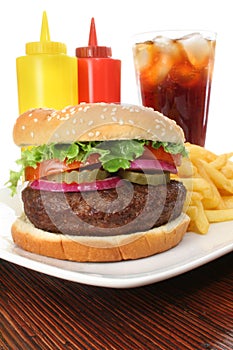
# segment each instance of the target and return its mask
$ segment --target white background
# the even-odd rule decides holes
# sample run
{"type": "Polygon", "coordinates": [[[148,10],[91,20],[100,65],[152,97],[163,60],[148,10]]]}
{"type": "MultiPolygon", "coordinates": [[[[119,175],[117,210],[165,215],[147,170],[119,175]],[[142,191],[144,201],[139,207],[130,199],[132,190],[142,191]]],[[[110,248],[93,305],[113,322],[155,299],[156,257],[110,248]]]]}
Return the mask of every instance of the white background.
{"type": "Polygon", "coordinates": [[[113,58],[118,58],[122,60],[122,103],[139,103],[136,86],[132,56],[131,40],[133,35],[140,32],[162,29],[205,29],[217,32],[216,60],[213,79],[206,147],[217,153],[233,150],[232,132],[233,72],[233,29],[233,14],[230,0],[197,0],[193,1],[185,0],[137,0],[133,1],[111,0],[67,0],[63,1],[55,0],[9,0],[0,2],[0,34],[1,38],[0,65],[0,90],[1,102],[0,125],[0,148],[1,156],[0,179],[0,188],[7,181],[10,168],[15,168],[15,160],[19,155],[19,150],[12,142],[12,128],[18,113],[17,88],[15,63],[16,57],[24,55],[26,42],[39,41],[42,14],[43,10],[47,10],[51,40],[64,42],[67,46],[68,54],[74,56],[76,47],[87,46],[91,16],[95,18],[98,41],[99,45],[112,46],[113,58]]]}

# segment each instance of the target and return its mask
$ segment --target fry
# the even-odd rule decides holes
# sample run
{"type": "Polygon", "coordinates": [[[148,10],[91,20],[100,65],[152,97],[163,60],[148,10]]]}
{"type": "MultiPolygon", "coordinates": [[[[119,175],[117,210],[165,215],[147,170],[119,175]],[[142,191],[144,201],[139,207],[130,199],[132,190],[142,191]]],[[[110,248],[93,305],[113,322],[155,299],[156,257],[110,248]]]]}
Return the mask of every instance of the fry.
{"type": "Polygon", "coordinates": [[[219,156],[213,161],[209,164],[215,168],[219,170],[227,164],[228,159],[232,157],[233,156],[233,152],[229,153],[226,153],[219,156]]]}
{"type": "Polygon", "coordinates": [[[198,213],[198,210],[196,206],[189,206],[186,212],[188,216],[189,216],[192,221],[195,221],[197,217],[198,213]]]}
{"type": "Polygon", "coordinates": [[[205,210],[206,218],[207,216],[208,221],[212,223],[217,222],[228,221],[233,220],[233,209],[227,209],[223,210],[205,210]]]}
{"type": "Polygon", "coordinates": [[[198,231],[197,232],[202,234],[206,234],[208,232],[209,228],[209,222],[206,216],[202,202],[198,201],[196,202],[197,212],[197,216],[195,222],[196,227],[198,231]]]}
{"type": "Polygon", "coordinates": [[[181,181],[189,192],[190,191],[200,192],[206,196],[209,197],[211,197],[211,193],[212,194],[210,185],[205,179],[201,178],[178,178],[178,181],[181,181]]]}
{"type": "Polygon", "coordinates": [[[233,163],[229,161],[228,161],[226,165],[222,167],[221,171],[223,175],[225,175],[226,178],[231,179],[233,178],[233,163]]]}
{"type": "Polygon", "coordinates": [[[224,203],[216,187],[203,166],[201,160],[197,160],[196,162],[199,175],[206,180],[209,184],[211,188],[212,194],[211,196],[203,198],[203,203],[205,208],[208,209],[219,207],[219,208],[224,209],[225,207],[224,203]]]}
{"type": "Polygon", "coordinates": [[[186,159],[182,165],[178,169],[178,175],[173,175],[175,179],[182,182],[186,188],[187,192],[186,200],[184,206],[184,210],[190,218],[190,224],[188,230],[191,231],[202,234],[206,234],[208,232],[210,223],[233,220],[233,161],[230,160],[233,158],[233,152],[217,155],[202,147],[188,143],[186,143],[186,148],[189,153],[189,159],[186,159]]]}
{"type": "Polygon", "coordinates": [[[190,207],[194,205],[195,206],[196,201],[201,201],[203,197],[200,193],[196,192],[187,191],[186,199],[184,205],[184,210],[187,211],[190,207]]]}
{"type": "Polygon", "coordinates": [[[222,189],[229,192],[229,193],[233,194],[233,179],[228,179],[219,171],[211,166],[211,165],[204,161],[201,161],[206,171],[212,180],[215,184],[217,188],[222,189]]]}
{"type": "Polygon", "coordinates": [[[191,194],[191,201],[201,201],[203,199],[203,195],[199,192],[192,191],[191,194]]]}
{"type": "Polygon", "coordinates": [[[226,208],[230,209],[232,208],[233,210],[233,196],[223,196],[222,198],[226,208]]]}

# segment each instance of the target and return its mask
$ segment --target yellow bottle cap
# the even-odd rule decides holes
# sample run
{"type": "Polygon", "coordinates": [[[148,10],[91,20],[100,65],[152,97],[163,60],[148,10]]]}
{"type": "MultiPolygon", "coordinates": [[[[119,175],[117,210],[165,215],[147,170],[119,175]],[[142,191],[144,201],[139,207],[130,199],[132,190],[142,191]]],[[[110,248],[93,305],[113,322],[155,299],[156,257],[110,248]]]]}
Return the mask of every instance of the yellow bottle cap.
{"type": "Polygon", "coordinates": [[[40,41],[38,42],[31,42],[26,44],[26,54],[30,55],[35,54],[66,54],[67,51],[65,43],[57,42],[50,41],[49,27],[48,24],[47,15],[45,11],[43,12],[42,21],[41,32],[40,41]]]}

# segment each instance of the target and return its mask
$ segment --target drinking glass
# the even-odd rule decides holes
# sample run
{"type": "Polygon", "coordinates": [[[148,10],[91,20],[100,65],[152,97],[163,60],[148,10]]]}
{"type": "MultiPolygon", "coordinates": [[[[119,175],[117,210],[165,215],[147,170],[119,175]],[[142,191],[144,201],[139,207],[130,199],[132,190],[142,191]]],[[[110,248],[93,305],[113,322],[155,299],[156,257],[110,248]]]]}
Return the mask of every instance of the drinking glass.
{"type": "Polygon", "coordinates": [[[211,88],[214,64],[216,40],[216,33],[208,31],[178,31],[170,30],[166,31],[151,32],[134,35],[133,53],[137,84],[139,93],[139,98],[142,105],[152,108],[175,120],[182,128],[185,135],[186,141],[203,146],[205,144],[211,88]]]}

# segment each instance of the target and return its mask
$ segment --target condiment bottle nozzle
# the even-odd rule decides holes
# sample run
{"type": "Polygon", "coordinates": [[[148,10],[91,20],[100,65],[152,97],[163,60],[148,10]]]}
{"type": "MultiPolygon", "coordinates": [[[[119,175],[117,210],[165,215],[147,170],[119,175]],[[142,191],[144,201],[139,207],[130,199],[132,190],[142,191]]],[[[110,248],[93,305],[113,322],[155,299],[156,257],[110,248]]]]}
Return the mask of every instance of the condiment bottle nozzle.
{"type": "Polygon", "coordinates": [[[41,30],[40,41],[42,42],[46,41],[50,41],[50,36],[48,22],[46,11],[43,12],[42,21],[41,30]]]}
{"type": "Polygon", "coordinates": [[[95,25],[95,21],[93,17],[92,16],[91,23],[89,37],[88,47],[89,46],[95,46],[99,45],[97,43],[97,38],[95,25]]]}

